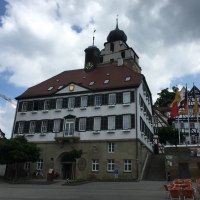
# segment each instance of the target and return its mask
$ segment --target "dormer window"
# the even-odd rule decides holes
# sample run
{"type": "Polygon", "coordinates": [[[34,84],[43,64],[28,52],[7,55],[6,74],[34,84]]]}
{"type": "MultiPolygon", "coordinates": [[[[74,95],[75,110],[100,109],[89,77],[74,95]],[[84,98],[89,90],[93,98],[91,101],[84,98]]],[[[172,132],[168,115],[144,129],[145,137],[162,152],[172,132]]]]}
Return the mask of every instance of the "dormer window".
{"type": "Polygon", "coordinates": [[[125,78],[125,81],[130,81],[131,77],[129,76],[125,78]]]}
{"type": "Polygon", "coordinates": [[[58,87],[58,91],[59,90],[64,87],[62,85],[58,87]]]}
{"type": "Polygon", "coordinates": [[[50,91],[54,88],[52,86],[48,88],[48,91],[50,91]]]}
{"type": "Polygon", "coordinates": [[[104,84],[108,84],[109,82],[109,80],[107,78],[105,81],[104,79],[104,84]]]}
{"type": "Polygon", "coordinates": [[[89,86],[95,85],[93,84],[96,82],[92,81],[89,83],[89,86]]]}

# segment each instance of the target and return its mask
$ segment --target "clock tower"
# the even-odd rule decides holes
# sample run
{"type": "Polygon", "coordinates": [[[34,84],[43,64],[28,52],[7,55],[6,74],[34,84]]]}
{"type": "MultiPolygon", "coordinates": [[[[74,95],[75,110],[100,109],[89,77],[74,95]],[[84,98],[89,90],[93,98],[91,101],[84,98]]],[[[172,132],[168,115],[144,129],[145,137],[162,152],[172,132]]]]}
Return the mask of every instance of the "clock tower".
{"type": "Polygon", "coordinates": [[[99,64],[100,58],[100,51],[97,47],[93,45],[94,46],[89,46],[89,47],[85,49],[85,68],[84,66],[85,71],[90,71],[94,70],[97,65],[99,64]]]}

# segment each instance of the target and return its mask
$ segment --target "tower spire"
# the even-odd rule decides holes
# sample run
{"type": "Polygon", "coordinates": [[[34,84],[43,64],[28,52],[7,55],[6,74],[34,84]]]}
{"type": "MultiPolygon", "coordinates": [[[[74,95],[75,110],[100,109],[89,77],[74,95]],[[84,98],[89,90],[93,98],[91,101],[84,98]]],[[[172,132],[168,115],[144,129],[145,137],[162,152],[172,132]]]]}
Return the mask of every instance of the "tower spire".
{"type": "Polygon", "coordinates": [[[118,29],[118,19],[119,15],[117,13],[116,20],[116,29],[118,29]]]}
{"type": "Polygon", "coordinates": [[[95,29],[93,32],[93,45],[94,47],[94,42],[95,36],[94,35],[96,31],[95,29]]]}

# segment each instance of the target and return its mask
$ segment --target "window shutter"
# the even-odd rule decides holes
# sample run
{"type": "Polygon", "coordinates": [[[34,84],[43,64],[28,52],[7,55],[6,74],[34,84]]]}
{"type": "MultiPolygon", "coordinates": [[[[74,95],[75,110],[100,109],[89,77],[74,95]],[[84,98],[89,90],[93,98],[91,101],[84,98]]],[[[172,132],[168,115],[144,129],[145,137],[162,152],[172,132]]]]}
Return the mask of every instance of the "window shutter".
{"type": "Polygon", "coordinates": [[[86,130],[89,131],[93,130],[93,117],[90,117],[86,118],[86,130]]]}
{"type": "Polygon", "coordinates": [[[135,102],[135,98],[134,91],[131,91],[131,102],[135,102]]]}
{"type": "Polygon", "coordinates": [[[79,118],[76,118],[75,121],[75,131],[79,131],[79,118]]]}
{"type": "Polygon", "coordinates": [[[14,133],[17,134],[19,125],[19,122],[16,122],[15,124],[15,128],[14,133]]]}
{"type": "Polygon", "coordinates": [[[79,97],[75,97],[75,107],[80,107],[80,97],[78,96],[79,97]]]}
{"type": "Polygon", "coordinates": [[[106,116],[102,117],[101,118],[101,130],[107,130],[108,128],[108,117],[106,116]]]}
{"type": "Polygon", "coordinates": [[[122,129],[123,125],[123,116],[122,115],[118,115],[117,117],[116,115],[116,129],[122,129]]]}
{"type": "Polygon", "coordinates": [[[40,120],[38,121],[36,121],[36,126],[35,131],[36,133],[40,133],[41,131],[41,125],[42,121],[40,120]]]}
{"type": "Polygon", "coordinates": [[[21,112],[22,108],[22,103],[24,102],[21,102],[19,103],[18,112],[21,112]]]}
{"type": "Polygon", "coordinates": [[[60,132],[64,131],[63,130],[63,119],[61,119],[60,126],[60,132]]]}
{"type": "Polygon", "coordinates": [[[33,110],[36,111],[38,110],[38,107],[39,101],[34,101],[33,104],[33,110]]]}
{"type": "Polygon", "coordinates": [[[68,106],[68,98],[64,98],[63,101],[63,108],[67,108],[68,106]]]}
{"type": "Polygon", "coordinates": [[[30,121],[25,121],[24,126],[24,133],[29,133],[29,131],[30,121]]]}
{"type": "Polygon", "coordinates": [[[131,116],[131,128],[135,128],[135,115],[133,113],[131,116]]]}
{"type": "Polygon", "coordinates": [[[51,99],[50,102],[50,109],[55,109],[56,107],[56,99],[51,99]]]}
{"type": "Polygon", "coordinates": [[[43,110],[44,108],[44,100],[39,100],[38,103],[38,110],[43,110]]]}
{"type": "Polygon", "coordinates": [[[33,109],[33,101],[28,101],[27,110],[28,111],[32,111],[33,109]]]}
{"type": "Polygon", "coordinates": [[[117,104],[122,104],[123,102],[123,93],[119,92],[121,93],[117,93],[116,96],[116,100],[117,104]]]}
{"type": "Polygon", "coordinates": [[[94,95],[90,95],[92,96],[88,96],[88,106],[94,106],[94,95]]]}
{"type": "Polygon", "coordinates": [[[47,125],[47,132],[53,132],[53,127],[54,121],[52,120],[48,120],[47,125]]]}
{"type": "Polygon", "coordinates": [[[102,97],[102,105],[108,105],[108,94],[103,94],[102,97]]]}

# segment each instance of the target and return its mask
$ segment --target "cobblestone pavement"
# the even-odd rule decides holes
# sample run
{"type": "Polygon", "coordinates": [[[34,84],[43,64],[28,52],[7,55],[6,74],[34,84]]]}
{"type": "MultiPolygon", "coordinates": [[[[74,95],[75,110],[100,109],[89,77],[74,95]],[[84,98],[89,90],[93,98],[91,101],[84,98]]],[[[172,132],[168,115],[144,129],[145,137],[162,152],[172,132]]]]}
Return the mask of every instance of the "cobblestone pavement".
{"type": "Polygon", "coordinates": [[[167,199],[166,193],[165,193],[163,185],[166,182],[160,181],[152,181],[130,182],[92,182],[74,186],[70,185],[61,185],[65,182],[61,181],[57,181],[52,184],[47,184],[43,181],[31,182],[28,184],[12,184],[0,182],[0,200],[36,200],[34,199],[42,200],[63,200],[61,199],[70,200],[129,200],[133,199],[137,200],[158,200],[167,199]]]}

